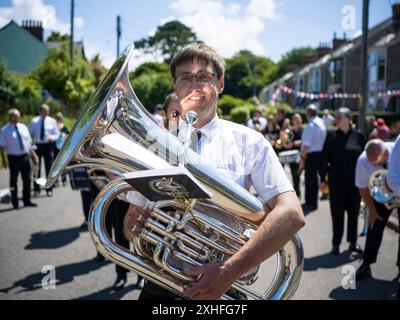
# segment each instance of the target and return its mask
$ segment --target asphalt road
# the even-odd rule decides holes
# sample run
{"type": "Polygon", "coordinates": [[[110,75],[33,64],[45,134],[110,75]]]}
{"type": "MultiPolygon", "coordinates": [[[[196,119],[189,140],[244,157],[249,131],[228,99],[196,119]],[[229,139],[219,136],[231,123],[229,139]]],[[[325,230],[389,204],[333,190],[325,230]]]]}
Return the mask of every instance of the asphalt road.
{"type": "MultiPolygon", "coordinates": [[[[135,287],[136,275],[130,271],[127,287],[121,291],[113,292],[112,287],[116,274],[114,265],[106,262],[101,263],[94,260],[96,253],[88,232],[79,228],[84,221],[80,194],[67,186],[55,188],[53,197],[49,198],[43,193],[32,200],[38,204],[38,208],[22,208],[13,211],[11,204],[0,204],[0,299],[137,299],[139,292],[135,287]],[[42,287],[42,280],[50,275],[55,271],[56,284],[54,289],[42,287]]],[[[399,235],[390,229],[386,228],[377,263],[372,268],[373,278],[356,282],[355,289],[344,289],[342,283],[347,283],[348,272],[358,267],[360,263],[359,258],[349,256],[347,251],[348,243],[343,243],[341,248],[342,254],[334,257],[329,254],[331,238],[331,223],[328,201],[320,201],[319,210],[306,215],[306,226],[299,233],[304,246],[305,256],[303,277],[294,299],[318,300],[335,299],[394,299],[391,295],[395,292],[397,271],[396,260],[399,235]]],[[[0,189],[8,187],[8,171],[0,170],[0,189]]],[[[359,242],[363,248],[365,241],[365,237],[360,237],[359,242]]],[[[360,218],[360,230],[363,222],[360,218]]]]}

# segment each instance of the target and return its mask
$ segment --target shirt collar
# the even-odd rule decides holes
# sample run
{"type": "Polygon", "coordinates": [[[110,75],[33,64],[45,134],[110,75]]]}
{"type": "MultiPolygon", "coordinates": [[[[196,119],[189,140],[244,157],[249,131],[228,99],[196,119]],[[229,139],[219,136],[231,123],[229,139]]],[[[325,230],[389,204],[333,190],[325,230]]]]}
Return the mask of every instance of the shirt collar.
{"type": "MultiPolygon", "coordinates": [[[[219,125],[219,119],[218,115],[215,115],[215,117],[205,125],[201,128],[194,128],[193,127],[194,131],[199,131],[203,134],[201,135],[209,138],[213,136],[219,125]]],[[[179,134],[184,133],[186,133],[187,127],[187,123],[181,118],[179,118],[178,128],[179,130],[179,134]]]]}

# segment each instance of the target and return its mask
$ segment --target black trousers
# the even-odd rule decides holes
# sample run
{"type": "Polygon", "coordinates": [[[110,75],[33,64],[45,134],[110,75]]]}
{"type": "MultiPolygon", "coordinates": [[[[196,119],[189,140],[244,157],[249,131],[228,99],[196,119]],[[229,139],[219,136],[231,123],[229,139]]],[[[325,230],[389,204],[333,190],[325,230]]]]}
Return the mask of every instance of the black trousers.
{"type": "MultiPolygon", "coordinates": [[[[37,148],[36,152],[39,158],[39,167],[38,178],[41,177],[41,176],[42,157],[44,160],[46,174],[46,178],[47,177],[51,168],[52,164],[54,160],[54,143],[45,143],[41,144],[37,144],[37,148]]],[[[34,190],[38,192],[40,191],[40,187],[38,184],[34,183],[34,190]]],[[[51,189],[53,188],[46,189],[50,191],[53,190],[51,189]]]]}
{"type": "Polygon", "coordinates": [[[298,173],[299,165],[298,163],[291,163],[289,164],[290,168],[292,177],[293,186],[297,196],[299,197],[301,196],[300,187],[300,174],[298,173]]]}
{"type": "Polygon", "coordinates": [[[305,203],[310,206],[317,207],[318,205],[318,195],[319,187],[318,172],[320,164],[321,158],[321,152],[313,152],[308,154],[305,163],[305,203]]]}
{"type": "Polygon", "coordinates": [[[181,296],[176,295],[165,289],[147,280],[146,280],[145,284],[139,296],[138,300],[144,301],[148,300],[169,301],[178,300],[182,300],[181,296]]]}
{"type": "Polygon", "coordinates": [[[10,171],[10,187],[12,203],[14,207],[18,207],[18,189],[17,185],[19,172],[21,172],[22,179],[23,183],[23,200],[24,204],[28,204],[30,201],[30,185],[31,177],[30,179],[31,171],[31,167],[28,153],[20,156],[8,155],[8,159],[10,171]]]}
{"type": "Polygon", "coordinates": [[[337,181],[329,175],[330,205],[333,230],[333,234],[332,245],[340,245],[344,230],[345,211],[347,214],[347,241],[352,244],[356,244],[358,235],[358,218],[360,206],[360,196],[358,190],[352,181],[337,181]]]}
{"type": "MultiPolygon", "coordinates": [[[[368,265],[376,262],[379,249],[382,241],[384,230],[392,210],[388,210],[383,204],[377,203],[375,200],[374,203],[379,215],[382,219],[382,221],[378,220],[375,221],[373,229],[368,229],[367,237],[364,252],[363,263],[368,265]]],[[[399,240],[397,265],[400,272],[400,240],[399,240]]]]}
{"type": "MultiPolygon", "coordinates": [[[[117,198],[111,202],[106,215],[106,220],[105,222],[107,231],[111,239],[112,237],[112,228],[114,231],[114,241],[119,245],[125,248],[129,249],[129,241],[124,237],[123,230],[123,221],[129,207],[129,203],[120,200],[117,198]]],[[[116,274],[121,275],[125,274],[129,271],[116,263],[116,274]]]]}
{"type": "Polygon", "coordinates": [[[91,205],[96,197],[98,193],[97,189],[91,181],[89,181],[88,186],[89,184],[89,189],[81,189],[81,194],[83,210],[85,218],[85,221],[87,221],[89,217],[89,214],[91,205]]]}

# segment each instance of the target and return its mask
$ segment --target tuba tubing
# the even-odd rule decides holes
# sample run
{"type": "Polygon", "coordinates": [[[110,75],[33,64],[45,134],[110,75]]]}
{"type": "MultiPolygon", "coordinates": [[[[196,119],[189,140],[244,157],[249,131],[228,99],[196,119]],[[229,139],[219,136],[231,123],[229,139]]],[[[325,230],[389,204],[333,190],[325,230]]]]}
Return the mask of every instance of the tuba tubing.
{"type": "MultiPolygon", "coordinates": [[[[97,250],[107,259],[127,269],[137,273],[154,283],[176,294],[182,296],[184,288],[175,278],[158,269],[151,260],[116,244],[112,241],[106,231],[105,222],[108,207],[114,198],[121,193],[132,190],[131,186],[122,179],[118,179],[111,182],[104,188],[100,192],[92,205],[88,225],[90,234],[93,242],[97,250]]],[[[291,298],[297,290],[301,277],[303,266],[303,248],[299,237],[296,234],[284,247],[277,252],[277,267],[272,282],[266,291],[261,294],[236,281],[231,287],[245,294],[249,298],[257,300],[286,300],[291,298]]],[[[231,300],[231,297],[225,294],[221,299],[231,300]]]]}

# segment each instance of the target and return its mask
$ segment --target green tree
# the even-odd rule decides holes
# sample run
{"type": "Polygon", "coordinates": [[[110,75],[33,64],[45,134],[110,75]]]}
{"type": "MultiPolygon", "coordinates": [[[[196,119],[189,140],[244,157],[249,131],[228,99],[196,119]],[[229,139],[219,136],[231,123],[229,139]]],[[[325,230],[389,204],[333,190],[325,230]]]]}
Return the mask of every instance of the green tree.
{"type": "Polygon", "coordinates": [[[88,100],[90,94],[94,91],[95,77],[92,69],[90,65],[84,58],[79,51],[75,49],[74,56],[74,66],[70,67],[69,45],[65,42],[61,49],[50,49],[48,55],[40,65],[35,73],[42,86],[50,92],[53,97],[62,101],[66,105],[68,114],[72,116],[77,116],[82,108],[88,100]]]}
{"type": "Polygon", "coordinates": [[[144,38],[134,43],[135,47],[139,49],[143,49],[145,53],[149,53],[162,56],[165,62],[169,63],[176,52],[178,52],[181,48],[190,43],[197,40],[196,34],[188,27],[182,23],[178,21],[174,20],[166,23],[162,26],[158,26],[156,31],[154,35],[147,38],[144,38]]]}
{"type": "Polygon", "coordinates": [[[232,109],[233,109],[242,105],[246,104],[246,101],[242,99],[231,96],[232,95],[225,94],[219,99],[218,100],[218,107],[221,111],[223,116],[229,115],[232,109]]]}
{"type": "Polygon", "coordinates": [[[312,56],[316,54],[316,50],[310,47],[302,47],[298,48],[295,48],[285,54],[280,60],[277,64],[277,68],[276,72],[274,76],[274,80],[284,75],[294,69],[304,66],[309,61],[308,56],[312,56]]]}
{"type": "Polygon", "coordinates": [[[129,78],[135,92],[139,99],[149,112],[153,112],[156,105],[163,102],[166,96],[173,90],[172,85],[172,79],[169,73],[167,64],[163,63],[144,63],[138,67],[135,71],[130,73],[129,78]]]}
{"type": "Polygon", "coordinates": [[[244,99],[253,96],[253,91],[259,92],[265,85],[265,84],[270,82],[276,71],[276,66],[273,61],[265,57],[258,56],[247,50],[242,50],[233,57],[226,60],[225,85],[225,94],[227,94],[244,99]]]}
{"type": "Polygon", "coordinates": [[[55,32],[53,31],[49,36],[47,39],[47,41],[52,42],[59,41],[63,42],[68,41],[70,40],[70,36],[66,34],[63,34],[63,35],[59,32],[55,32]]]}
{"type": "Polygon", "coordinates": [[[3,117],[6,117],[8,108],[16,107],[24,114],[35,112],[42,100],[41,91],[41,86],[35,78],[30,75],[26,76],[22,76],[9,73],[8,71],[6,62],[2,59],[0,59],[0,106],[1,122],[8,121],[3,117]]]}

